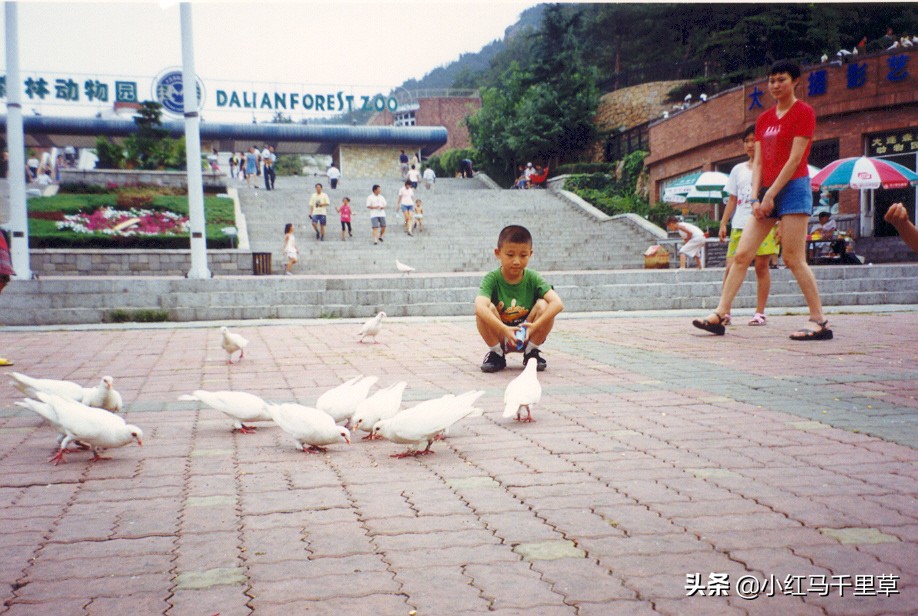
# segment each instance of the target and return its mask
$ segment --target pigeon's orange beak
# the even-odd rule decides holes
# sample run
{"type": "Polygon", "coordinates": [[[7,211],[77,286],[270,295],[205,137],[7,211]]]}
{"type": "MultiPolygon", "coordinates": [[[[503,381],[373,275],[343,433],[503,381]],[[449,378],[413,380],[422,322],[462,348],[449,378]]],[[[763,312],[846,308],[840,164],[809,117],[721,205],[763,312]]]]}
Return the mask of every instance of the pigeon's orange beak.
{"type": "Polygon", "coordinates": [[[351,445],[351,441],[349,437],[345,436],[345,439],[348,445],[351,445]]]}
{"type": "Polygon", "coordinates": [[[138,444],[138,445],[142,447],[143,446],[142,439],[138,436],[137,438],[136,436],[136,440],[138,444]]]}

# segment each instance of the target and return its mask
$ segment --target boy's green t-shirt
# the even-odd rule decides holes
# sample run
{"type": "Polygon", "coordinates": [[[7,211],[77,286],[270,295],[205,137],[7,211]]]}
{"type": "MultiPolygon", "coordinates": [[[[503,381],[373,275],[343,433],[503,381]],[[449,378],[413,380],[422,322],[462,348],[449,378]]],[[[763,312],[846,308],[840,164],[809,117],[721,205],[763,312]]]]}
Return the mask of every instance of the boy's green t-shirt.
{"type": "Polygon", "coordinates": [[[538,299],[542,298],[552,288],[539,273],[531,270],[525,270],[521,281],[516,285],[507,283],[499,268],[486,274],[481,283],[478,295],[490,298],[491,302],[496,306],[502,321],[505,325],[515,326],[524,322],[538,299]]]}

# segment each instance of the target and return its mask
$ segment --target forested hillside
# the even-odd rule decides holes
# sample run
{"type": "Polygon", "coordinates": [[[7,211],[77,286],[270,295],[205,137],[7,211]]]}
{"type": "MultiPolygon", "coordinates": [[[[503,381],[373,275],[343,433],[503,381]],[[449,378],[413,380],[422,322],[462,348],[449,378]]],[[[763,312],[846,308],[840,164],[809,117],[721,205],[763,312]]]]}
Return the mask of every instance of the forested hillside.
{"type": "MultiPolygon", "coordinates": [[[[861,52],[881,49],[880,39],[890,26],[896,35],[918,35],[918,3],[863,2],[842,4],[810,3],[779,4],[765,3],[675,4],[572,3],[558,5],[570,28],[567,34],[577,39],[583,51],[583,61],[596,68],[600,84],[619,73],[627,75],[630,83],[642,82],[641,75],[646,74],[648,80],[707,76],[727,82],[741,82],[750,72],[784,57],[816,62],[824,52],[832,58],[840,48],[853,49],[865,36],[868,42],[861,52]]],[[[455,87],[464,88],[500,85],[507,69],[515,62],[526,72],[535,58],[534,47],[541,40],[545,4],[524,11],[517,26],[509,28],[503,40],[493,42],[479,52],[464,54],[458,61],[436,69],[423,78],[403,83],[406,89],[455,87]]]]}

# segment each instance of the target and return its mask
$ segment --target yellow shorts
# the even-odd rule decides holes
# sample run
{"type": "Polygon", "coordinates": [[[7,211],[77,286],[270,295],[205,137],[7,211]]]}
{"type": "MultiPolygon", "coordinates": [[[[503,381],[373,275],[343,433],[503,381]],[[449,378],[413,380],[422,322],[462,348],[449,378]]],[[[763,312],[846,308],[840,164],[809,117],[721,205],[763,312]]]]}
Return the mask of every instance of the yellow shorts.
{"type": "MultiPolygon", "coordinates": [[[[773,227],[763,241],[757,252],[757,256],[773,255],[779,253],[779,247],[775,239],[775,229],[773,227]]],[[[731,232],[727,252],[727,257],[732,258],[735,254],[743,229],[733,229],[731,232]]]]}

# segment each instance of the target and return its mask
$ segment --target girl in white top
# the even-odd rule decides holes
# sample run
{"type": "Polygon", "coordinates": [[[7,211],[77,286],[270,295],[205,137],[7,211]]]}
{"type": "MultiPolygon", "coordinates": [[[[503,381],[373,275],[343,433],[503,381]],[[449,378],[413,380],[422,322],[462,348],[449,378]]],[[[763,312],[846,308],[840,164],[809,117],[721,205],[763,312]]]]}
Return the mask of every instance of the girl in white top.
{"type": "Polygon", "coordinates": [[[294,228],[292,223],[286,223],[284,230],[285,236],[283,246],[283,253],[287,261],[284,268],[285,275],[292,275],[292,266],[298,262],[298,251],[296,244],[294,233],[294,228]]]}
{"type": "Polygon", "coordinates": [[[404,185],[400,190],[398,194],[398,202],[401,210],[404,216],[405,228],[408,235],[412,237],[412,226],[415,203],[415,197],[411,180],[406,180],[404,185]]]}

